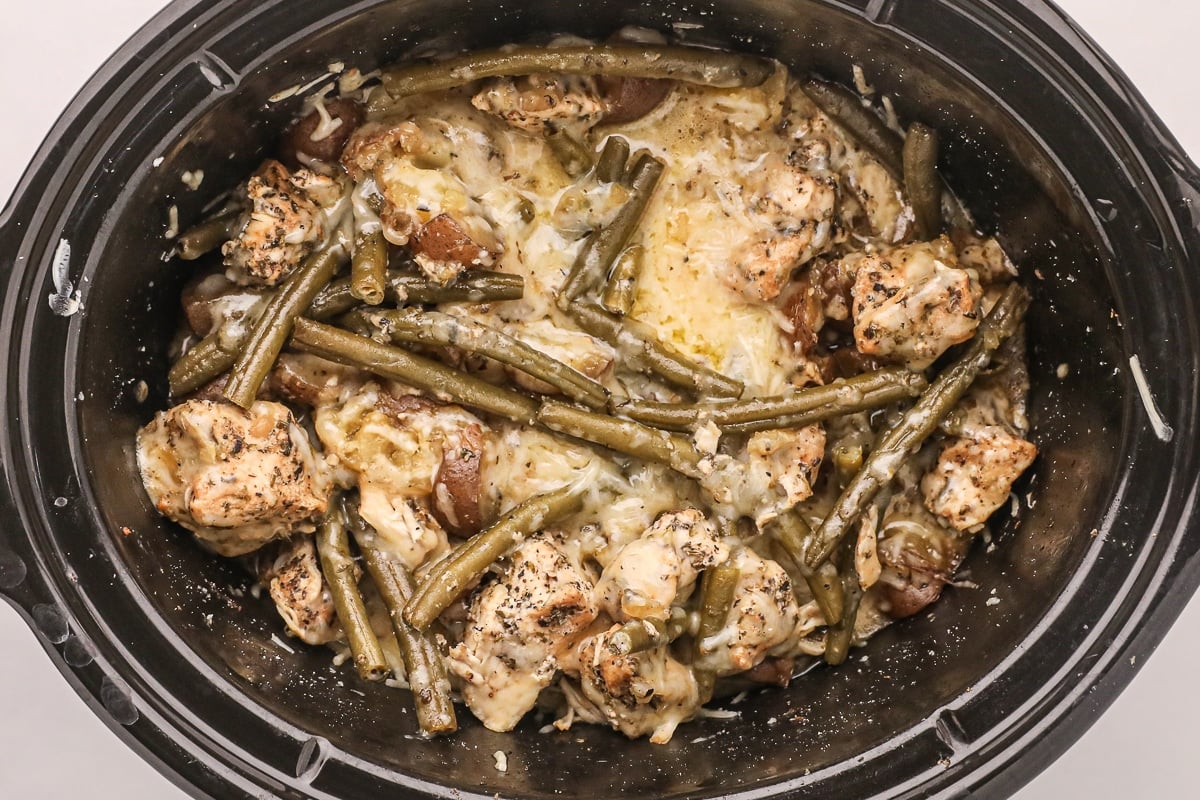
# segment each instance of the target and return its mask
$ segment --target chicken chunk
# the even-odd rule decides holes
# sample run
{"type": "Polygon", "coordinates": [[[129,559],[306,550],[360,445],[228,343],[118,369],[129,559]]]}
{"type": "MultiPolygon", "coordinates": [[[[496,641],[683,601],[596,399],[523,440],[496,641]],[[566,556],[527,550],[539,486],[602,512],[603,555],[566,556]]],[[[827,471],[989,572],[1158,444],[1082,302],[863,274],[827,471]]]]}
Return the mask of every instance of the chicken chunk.
{"type": "Polygon", "coordinates": [[[432,515],[422,499],[399,496],[368,478],[359,480],[360,502],[359,515],[374,528],[385,545],[409,570],[414,570],[428,559],[438,557],[449,550],[447,533],[432,515]]]}
{"type": "Polygon", "coordinates": [[[513,127],[538,136],[554,133],[565,128],[580,133],[600,122],[608,108],[592,76],[535,74],[527,76],[494,78],[488,81],[471,100],[475,108],[498,117],[513,127]]]}
{"type": "Polygon", "coordinates": [[[385,239],[396,245],[411,245],[419,267],[433,280],[447,284],[467,268],[492,265],[501,248],[492,224],[476,198],[485,194],[499,177],[492,162],[498,160],[494,143],[479,129],[443,120],[423,118],[391,122],[372,122],[359,127],[347,144],[342,157],[342,164],[359,184],[372,180],[384,205],[379,214],[385,239]]]}
{"type": "Polygon", "coordinates": [[[863,255],[858,262],[853,291],[854,335],[857,348],[865,354],[882,356],[918,369],[927,366],[950,347],[970,338],[981,319],[980,288],[967,271],[958,268],[954,249],[946,237],[932,242],[922,242],[895,249],[888,253],[863,255]]]}
{"type": "Polygon", "coordinates": [[[267,557],[259,560],[259,579],[267,585],[270,596],[290,632],[307,644],[316,645],[325,644],[338,638],[341,633],[332,598],[322,572],[317,551],[311,536],[301,535],[281,543],[276,551],[267,557]]]}
{"type": "Polygon", "coordinates": [[[786,285],[793,269],[805,263],[828,247],[831,239],[832,219],[837,201],[836,181],[827,176],[815,175],[790,165],[778,158],[768,158],[757,173],[761,182],[746,195],[749,217],[761,226],[763,234],[724,277],[727,285],[754,299],[768,301],[777,297],[786,285]]]}
{"type": "Polygon", "coordinates": [[[729,549],[721,542],[716,528],[696,508],[662,514],[638,539],[623,546],[604,570],[596,587],[596,595],[603,610],[617,621],[632,619],[667,619],[672,605],[688,596],[701,570],[725,560],[729,549]]]}
{"type": "Polygon", "coordinates": [[[971,431],[968,435],[952,439],[943,447],[935,467],[923,478],[921,486],[927,509],[944,518],[957,530],[966,531],[984,523],[1007,499],[1013,483],[1031,465],[1037,454],[1036,445],[1009,433],[1000,426],[988,426],[971,431]]]}
{"type": "Polygon", "coordinates": [[[241,284],[256,283],[274,286],[290,273],[308,253],[312,251],[325,235],[325,216],[320,207],[301,186],[311,177],[314,183],[318,179],[306,170],[299,170],[295,176],[282,164],[268,159],[247,183],[246,190],[249,205],[240,231],[236,237],[224,245],[222,251],[231,279],[241,284]]]}
{"type": "Polygon", "coordinates": [[[791,654],[805,627],[802,623],[801,610],[794,595],[791,580],[786,571],[775,561],[763,558],[748,548],[743,548],[732,559],[739,572],[732,607],[721,630],[700,643],[701,664],[721,676],[749,670],[769,656],[785,656],[791,654]]]}
{"type": "Polygon", "coordinates": [[[799,428],[757,432],[747,441],[744,451],[735,457],[719,456],[713,460],[713,470],[700,481],[714,501],[736,516],[751,516],[760,527],[810,496],[825,451],[825,432],[820,424],[799,428]]]}
{"type": "Polygon", "coordinates": [[[255,402],[249,411],[224,401],[190,400],[159,413],[138,435],[137,456],[144,487],[160,513],[194,532],[201,542],[220,555],[233,556],[249,553],[269,541],[300,531],[311,531],[327,507],[330,485],[324,464],[314,453],[307,437],[285,406],[271,402],[255,402]]]}
{"type": "Polygon", "coordinates": [[[526,541],[512,553],[508,566],[500,579],[481,588],[472,600],[462,641],[451,649],[447,666],[464,681],[462,692],[467,705],[488,729],[501,732],[511,730],[536,703],[539,692],[549,684],[559,669],[558,658],[575,644],[574,639],[598,616],[590,582],[583,572],[546,536],[537,536],[526,541]]]}
{"type": "Polygon", "coordinates": [[[606,645],[609,631],[584,640],[579,649],[580,693],[568,692],[568,702],[583,718],[609,726],[631,738],[650,734],[651,743],[663,744],[669,741],[678,725],[694,716],[700,706],[699,688],[691,670],[672,656],[666,647],[625,655],[616,653],[606,645]]]}

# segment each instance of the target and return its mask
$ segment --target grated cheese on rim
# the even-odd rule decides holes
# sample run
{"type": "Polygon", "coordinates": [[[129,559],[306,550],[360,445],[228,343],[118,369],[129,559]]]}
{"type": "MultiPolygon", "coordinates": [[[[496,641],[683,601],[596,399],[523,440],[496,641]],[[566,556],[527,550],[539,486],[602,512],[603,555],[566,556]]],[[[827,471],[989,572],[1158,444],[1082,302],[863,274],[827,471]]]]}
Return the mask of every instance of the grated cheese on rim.
{"type": "Polygon", "coordinates": [[[1170,442],[1174,434],[1173,428],[1165,421],[1151,393],[1138,357],[1135,353],[1129,359],[1131,373],[1153,430],[1157,438],[1164,442],[1170,442]]]}

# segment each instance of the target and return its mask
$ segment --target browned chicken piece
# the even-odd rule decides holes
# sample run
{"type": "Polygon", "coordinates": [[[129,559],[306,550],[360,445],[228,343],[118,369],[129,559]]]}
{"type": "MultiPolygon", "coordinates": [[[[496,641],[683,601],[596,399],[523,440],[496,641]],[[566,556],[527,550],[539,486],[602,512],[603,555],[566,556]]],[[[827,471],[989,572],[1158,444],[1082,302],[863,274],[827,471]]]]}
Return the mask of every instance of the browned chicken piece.
{"type": "Polygon", "coordinates": [[[615,628],[584,640],[579,647],[580,692],[568,691],[568,701],[580,718],[609,726],[631,738],[649,735],[651,743],[662,744],[669,742],[677,726],[694,716],[700,705],[699,690],[692,671],[672,656],[666,647],[625,655],[614,653],[607,645],[607,637],[615,628]]]}
{"type": "Polygon", "coordinates": [[[880,356],[918,368],[926,367],[950,347],[971,338],[982,317],[980,288],[967,271],[958,268],[954,248],[946,237],[931,242],[919,242],[884,253],[859,256],[853,293],[854,333],[856,345],[863,354],[880,356]]]}
{"type": "Polygon", "coordinates": [[[801,635],[806,632],[790,578],[784,568],[775,561],[763,558],[748,548],[742,548],[733,556],[733,564],[739,571],[732,607],[720,631],[700,643],[701,664],[721,675],[743,672],[756,666],[769,656],[784,656],[792,654],[801,635]]]}
{"type": "Polygon", "coordinates": [[[641,537],[623,546],[604,570],[596,586],[596,596],[603,610],[615,620],[642,619],[667,619],[672,605],[688,597],[701,570],[725,560],[729,549],[721,542],[717,529],[695,508],[661,514],[641,537]]]}
{"type": "Polygon", "coordinates": [[[988,286],[999,283],[1006,283],[1018,274],[1016,268],[998,241],[993,237],[980,238],[968,233],[957,231],[952,234],[958,249],[959,266],[964,269],[975,269],[982,284],[988,286]]]}
{"type": "Polygon", "coordinates": [[[501,578],[480,588],[472,599],[462,641],[451,649],[447,666],[464,681],[462,692],[467,705],[488,729],[501,732],[511,730],[536,703],[539,692],[551,682],[559,668],[559,657],[576,644],[574,640],[597,616],[591,584],[585,574],[546,536],[536,536],[525,541],[512,554],[501,578]]]}
{"type": "Polygon", "coordinates": [[[259,559],[259,579],[267,585],[270,596],[290,632],[307,644],[320,645],[337,639],[341,634],[332,598],[322,572],[316,548],[311,536],[300,535],[280,543],[275,551],[267,556],[262,550],[259,559]]]}
{"type": "Polygon", "coordinates": [[[825,432],[819,423],[801,428],[756,432],[746,443],[745,450],[735,458],[722,455],[713,459],[713,470],[702,478],[701,484],[715,502],[734,515],[751,517],[760,527],[810,496],[825,450],[825,432]]]}
{"type": "Polygon", "coordinates": [[[161,412],[139,432],[137,443],[138,463],[144,485],[158,512],[193,531],[201,542],[220,555],[237,556],[253,551],[269,541],[300,531],[310,531],[327,507],[330,485],[323,462],[314,454],[307,436],[284,405],[259,400],[248,411],[226,401],[190,400],[161,412]]]}
{"type": "Polygon", "coordinates": [[[512,126],[535,135],[542,136],[566,128],[578,131],[591,127],[602,119],[608,107],[597,86],[596,79],[590,76],[536,74],[526,76],[489,79],[471,100],[475,108],[499,117],[512,126]]]}
{"type": "Polygon", "coordinates": [[[946,528],[923,507],[915,491],[893,497],[883,517],[877,551],[882,570],[876,589],[879,593],[881,610],[894,620],[914,615],[937,600],[945,586],[951,581],[970,543],[970,537],[946,528]]]}
{"type": "Polygon", "coordinates": [[[385,238],[395,245],[409,245],[420,268],[433,280],[447,284],[468,268],[492,266],[501,248],[493,227],[476,197],[484,192],[483,186],[472,186],[464,174],[477,184],[480,176],[494,179],[490,165],[495,152],[492,144],[482,141],[478,129],[456,126],[446,121],[424,118],[392,122],[369,122],[360,127],[348,141],[341,162],[358,184],[372,179],[384,206],[379,213],[385,238]]]}
{"type": "Polygon", "coordinates": [[[813,174],[788,164],[781,158],[769,157],[755,174],[758,183],[749,186],[744,196],[750,218],[761,225],[762,238],[751,243],[741,257],[723,277],[726,284],[754,299],[768,301],[777,297],[788,283],[792,271],[825,250],[831,242],[832,220],[837,200],[837,185],[831,177],[813,174]]]}
{"type": "Polygon", "coordinates": [[[325,235],[324,214],[319,205],[302,189],[288,169],[278,161],[267,160],[249,180],[246,187],[248,206],[240,232],[222,248],[226,266],[230,268],[230,276],[239,283],[255,283],[274,286],[294,269],[305,256],[312,251],[325,235]]]}
{"type": "Polygon", "coordinates": [[[950,440],[943,447],[936,465],[922,480],[921,486],[927,509],[945,519],[957,530],[966,531],[981,525],[1007,500],[1013,483],[1033,462],[1037,454],[1037,446],[997,426],[988,426],[972,430],[950,440]]]}

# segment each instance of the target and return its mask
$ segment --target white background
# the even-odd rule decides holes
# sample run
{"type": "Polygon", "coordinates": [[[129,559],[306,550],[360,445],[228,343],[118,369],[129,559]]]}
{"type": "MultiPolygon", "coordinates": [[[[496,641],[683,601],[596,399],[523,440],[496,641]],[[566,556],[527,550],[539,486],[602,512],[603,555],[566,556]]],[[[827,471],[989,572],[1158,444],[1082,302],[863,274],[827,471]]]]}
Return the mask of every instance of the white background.
{"type": "MultiPolygon", "coordinates": [[[[85,796],[94,800],[170,800],[184,795],[131,752],[94,716],[52,666],[31,631],[10,607],[0,602],[0,797],[27,799],[85,796]]],[[[1151,660],[1137,665],[1140,674],[1106,714],[1074,748],[1017,795],[1019,800],[1056,800],[1081,797],[1196,797],[1194,721],[1200,718],[1200,697],[1194,678],[1200,654],[1200,603],[1193,602],[1151,660]]],[[[74,93],[116,48],[163,5],[162,0],[35,0],[29,3],[6,0],[0,42],[0,198],[7,198],[39,143],[74,93]]],[[[1061,4],[1129,74],[1194,158],[1200,160],[1200,111],[1197,106],[1195,33],[1200,29],[1200,4],[1185,0],[1059,0],[1061,4]]]]}

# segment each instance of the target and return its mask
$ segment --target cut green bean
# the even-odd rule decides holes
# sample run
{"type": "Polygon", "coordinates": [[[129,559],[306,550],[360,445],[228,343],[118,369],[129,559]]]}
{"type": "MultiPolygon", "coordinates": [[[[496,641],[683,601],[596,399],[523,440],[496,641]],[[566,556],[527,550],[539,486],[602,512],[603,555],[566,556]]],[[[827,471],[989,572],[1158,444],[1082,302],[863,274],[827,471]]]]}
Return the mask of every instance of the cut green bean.
{"type": "Polygon", "coordinates": [[[649,204],[649,200],[665,168],[665,164],[646,152],[633,164],[629,187],[630,195],[628,201],[617,212],[609,224],[592,232],[584,243],[557,297],[557,305],[562,310],[567,310],[574,299],[591,289],[608,274],[613,263],[627,244],[649,204]]]}
{"type": "Polygon", "coordinates": [[[384,90],[395,99],[458,87],[483,78],[526,75],[538,73],[560,73],[641,78],[664,78],[724,88],[760,85],[774,72],[773,62],[756,57],[703,48],[641,44],[610,44],[551,47],[521,46],[505,50],[478,51],[438,62],[402,65],[383,71],[384,90]]]}
{"type": "Polygon", "coordinates": [[[900,467],[938,427],[942,419],[954,408],[983,368],[987,366],[997,348],[1018,329],[1029,302],[1029,296],[1019,284],[1012,283],[1008,287],[979,327],[969,345],[934,381],[894,427],[887,431],[866,459],[861,469],[842,492],[833,510],[820,525],[804,554],[804,561],[811,568],[815,568],[827,560],[880,489],[889,484],[900,467]]]}
{"type": "Polygon", "coordinates": [[[714,401],[692,404],[669,403],[641,400],[627,400],[613,407],[615,412],[654,427],[677,431],[689,431],[710,421],[727,433],[744,433],[805,425],[843,415],[876,408],[919,395],[927,384],[923,376],[901,367],[884,369],[781,395],[743,400],[714,401]]]}
{"type": "Polygon", "coordinates": [[[728,562],[705,570],[701,576],[699,607],[699,618],[695,640],[695,650],[693,664],[693,671],[699,687],[701,704],[707,703],[711,698],[716,676],[714,671],[705,666],[705,658],[712,648],[709,640],[723,630],[733,604],[741,571],[735,566],[728,562]]]}
{"type": "Polygon", "coordinates": [[[863,589],[855,558],[856,539],[848,536],[842,547],[839,582],[842,599],[842,612],[837,622],[827,625],[824,658],[827,663],[835,666],[844,663],[853,641],[858,612],[863,594],[863,589]]]}
{"type": "Polygon", "coordinates": [[[843,597],[841,580],[836,570],[828,562],[814,571],[805,564],[803,556],[807,541],[812,537],[812,530],[795,509],[784,512],[770,523],[769,531],[809,587],[827,625],[835,625],[843,616],[843,597]]]}
{"type": "MultiPolygon", "coordinates": [[[[390,270],[386,273],[385,298],[401,306],[413,304],[436,304],[452,302],[467,302],[480,303],[519,299],[524,296],[524,280],[521,276],[485,270],[472,270],[461,275],[453,284],[442,286],[421,276],[405,273],[398,270],[390,270]]],[[[341,315],[360,305],[360,300],[352,294],[350,278],[342,278],[332,282],[315,297],[306,316],[323,322],[341,315]]]]}
{"type": "Polygon", "coordinates": [[[371,626],[370,619],[358,587],[354,560],[350,551],[348,533],[340,502],[331,502],[328,510],[317,531],[316,544],[322,571],[336,610],[338,619],[345,634],[359,675],[366,680],[378,680],[384,677],[389,671],[383,650],[371,626]]]}
{"type": "Polygon", "coordinates": [[[913,122],[908,128],[904,141],[902,157],[904,186],[914,213],[918,238],[925,240],[936,237],[941,231],[942,226],[941,211],[942,183],[937,171],[938,149],[938,134],[936,130],[919,122],[913,122]]]}
{"type": "Polygon", "coordinates": [[[670,384],[700,395],[736,398],[744,392],[744,385],[739,381],[727,377],[683,355],[661,340],[649,325],[630,318],[620,319],[608,313],[596,303],[578,302],[570,305],[568,312],[584,331],[606,341],[616,349],[624,366],[635,371],[655,375],[670,384]]]}
{"type": "Polygon", "coordinates": [[[368,314],[367,318],[395,342],[420,343],[448,346],[483,355],[519,370],[552,386],[571,399],[594,408],[605,408],[610,394],[602,385],[567,365],[504,333],[470,319],[437,312],[414,309],[400,309],[392,311],[382,311],[368,314]]]}
{"type": "Polygon", "coordinates": [[[616,654],[625,655],[663,647],[687,632],[689,625],[689,615],[681,608],[675,607],[667,620],[649,619],[637,619],[626,622],[608,637],[607,645],[616,654]]]}
{"type": "Polygon", "coordinates": [[[619,181],[623,177],[630,154],[630,147],[627,141],[619,136],[609,136],[606,140],[596,163],[594,172],[596,181],[604,183],[613,183],[619,181]]]}
{"type": "Polygon", "coordinates": [[[393,554],[380,547],[377,533],[360,517],[355,504],[343,500],[347,520],[369,574],[385,605],[398,642],[421,731],[429,736],[450,733],[457,729],[456,716],[451,695],[451,688],[444,662],[432,635],[416,630],[402,619],[404,606],[415,595],[415,586],[407,569],[393,554]]]}
{"type": "Polygon", "coordinates": [[[277,357],[287,341],[296,319],[307,310],[318,292],[331,280],[339,266],[341,248],[336,246],[323,248],[309,256],[274,294],[253,327],[245,347],[231,368],[224,394],[225,398],[247,409],[253,403],[262,384],[273,367],[277,357]]]}
{"type": "Polygon", "coordinates": [[[237,359],[237,354],[249,336],[249,330],[245,329],[245,333],[228,343],[223,343],[223,334],[219,330],[211,333],[183,354],[171,367],[168,373],[168,384],[171,397],[177,399],[192,393],[226,372],[230,369],[237,359]]]}
{"type": "Polygon", "coordinates": [[[524,424],[535,424],[538,405],[535,400],[517,392],[494,385],[427,358],[324,324],[301,318],[296,322],[291,341],[296,348],[344,365],[360,368],[382,377],[397,380],[442,400],[447,400],[524,424]]]}
{"type": "Polygon", "coordinates": [[[580,510],[582,506],[581,486],[573,485],[530,498],[501,517],[495,524],[471,538],[435,566],[404,609],[404,619],[417,630],[425,630],[495,562],[527,536],[580,510]]]}
{"type": "Polygon", "coordinates": [[[865,107],[858,96],[842,86],[817,80],[808,80],[802,84],[803,91],[814,103],[872,153],[896,180],[902,179],[903,173],[902,141],[899,135],[885,124],[873,111],[865,107]]]}
{"type": "Polygon", "coordinates": [[[388,258],[388,248],[381,229],[377,229],[367,233],[362,233],[357,237],[351,264],[350,287],[352,296],[371,306],[379,305],[385,298],[386,277],[388,258]]]}
{"type": "Polygon", "coordinates": [[[536,413],[539,424],[553,431],[596,444],[645,461],[664,464],[689,477],[699,477],[698,465],[702,457],[690,441],[682,437],[628,420],[624,420],[588,411],[556,401],[545,401],[536,413]]]}
{"type": "Polygon", "coordinates": [[[615,261],[600,303],[605,310],[619,317],[625,317],[632,309],[636,295],[636,283],[641,272],[644,255],[644,247],[635,244],[625,248],[615,261]]]}
{"type": "Polygon", "coordinates": [[[240,210],[226,213],[200,223],[177,236],[175,244],[179,257],[186,261],[196,260],[207,253],[220,247],[226,242],[238,235],[240,229],[242,216],[240,210]]]}
{"type": "Polygon", "coordinates": [[[592,151],[568,134],[562,131],[556,131],[546,136],[545,140],[555,158],[569,177],[577,178],[588,172],[592,167],[592,151]]]}

